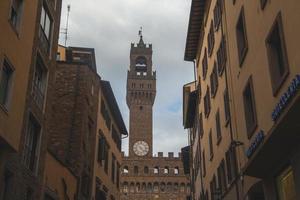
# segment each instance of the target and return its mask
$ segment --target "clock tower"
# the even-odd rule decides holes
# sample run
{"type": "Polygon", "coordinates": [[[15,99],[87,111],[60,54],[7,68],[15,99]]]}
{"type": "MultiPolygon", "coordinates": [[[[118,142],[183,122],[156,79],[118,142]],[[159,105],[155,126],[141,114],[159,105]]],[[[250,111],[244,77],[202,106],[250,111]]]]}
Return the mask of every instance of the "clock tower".
{"type": "Polygon", "coordinates": [[[153,147],[152,143],[153,135],[152,131],[153,123],[153,106],[155,98],[156,92],[156,72],[152,70],[152,44],[144,44],[143,37],[141,31],[139,32],[140,39],[138,44],[131,44],[130,55],[130,68],[127,75],[127,94],[126,98],[128,107],[130,111],[129,126],[129,157],[152,157],[153,147]]]}

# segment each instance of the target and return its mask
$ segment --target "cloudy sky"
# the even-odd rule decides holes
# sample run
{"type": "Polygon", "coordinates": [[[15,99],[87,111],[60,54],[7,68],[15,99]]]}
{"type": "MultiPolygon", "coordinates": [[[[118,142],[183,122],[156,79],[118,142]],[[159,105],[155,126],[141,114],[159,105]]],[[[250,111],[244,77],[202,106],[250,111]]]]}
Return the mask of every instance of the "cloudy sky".
{"type": "MultiPolygon", "coordinates": [[[[138,42],[138,33],[139,27],[143,26],[143,34],[144,42],[153,44],[153,62],[154,68],[157,72],[157,94],[154,106],[154,143],[154,154],[159,151],[168,152],[179,152],[181,147],[188,144],[187,134],[182,125],[182,85],[193,80],[193,64],[183,60],[190,5],[191,0],[83,0],[63,0],[61,28],[65,28],[67,4],[71,4],[71,8],[69,26],[69,39],[67,45],[72,46],[79,46],[95,48],[96,54],[97,69],[102,79],[110,81],[116,97],[125,122],[128,128],[128,121],[129,115],[128,108],[126,104],[126,78],[129,65],[130,42],[138,42]]],[[[124,140],[122,147],[125,152],[128,148],[128,140],[124,140]]],[[[62,34],[59,42],[63,44],[63,36],[62,34]]]]}

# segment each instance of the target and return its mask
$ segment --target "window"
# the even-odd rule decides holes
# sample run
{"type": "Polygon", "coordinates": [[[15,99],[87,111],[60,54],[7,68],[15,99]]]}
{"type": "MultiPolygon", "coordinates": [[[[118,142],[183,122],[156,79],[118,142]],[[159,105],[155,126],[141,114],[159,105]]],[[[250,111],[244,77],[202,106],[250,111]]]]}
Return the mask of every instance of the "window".
{"type": "Polygon", "coordinates": [[[128,184],[129,183],[125,182],[123,184],[123,193],[128,193],[128,184]]]}
{"type": "Polygon", "coordinates": [[[47,73],[40,57],[41,56],[37,56],[37,58],[35,68],[33,84],[33,98],[36,103],[41,110],[43,109],[44,101],[44,96],[46,85],[46,81],[47,73]]]}
{"type": "Polygon", "coordinates": [[[13,195],[13,176],[12,172],[11,172],[7,170],[5,170],[4,175],[4,179],[3,192],[2,190],[3,194],[3,200],[10,200],[11,198],[12,193],[13,195]]]}
{"type": "Polygon", "coordinates": [[[128,166],[124,166],[123,171],[124,174],[128,174],[129,172],[128,166]]]}
{"type": "Polygon", "coordinates": [[[179,187],[178,183],[174,183],[174,187],[172,188],[174,188],[174,192],[178,192],[179,188],[179,187]]]}
{"type": "Polygon", "coordinates": [[[266,2],[267,4],[268,0],[260,0],[261,8],[262,9],[264,9],[266,5],[266,2]]]}
{"type": "Polygon", "coordinates": [[[51,32],[52,26],[52,20],[49,13],[47,8],[46,7],[45,3],[42,8],[40,22],[41,27],[45,36],[48,42],[50,39],[51,32]]]}
{"type": "Polygon", "coordinates": [[[159,174],[159,167],[155,166],[157,167],[154,167],[154,174],[159,174]]]}
{"type": "Polygon", "coordinates": [[[140,183],[136,183],[136,187],[135,185],[136,189],[135,189],[137,193],[140,192],[141,188],[141,187],[140,183]]]}
{"type": "Polygon", "coordinates": [[[98,141],[98,161],[101,166],[103,165],[103,161],[104,161],[104,165],[106,173],[107,173],[108,165],[108,155],[109,147],[107,142],[101,131],[101,130],[99,131],[100,133],[98,141]]]}
{"type": "Polygon", "coordinates": [[[206,175],[206,163],[205,152],[203,149],[202,155],[203,163],[202,161],[203,167],[202,165],[203,173],[203,177],[207,176],[206,175]]]}
{"type": "Polygon", "coordinates": [[[215,21],[214,26],[215,30],[218,30],[219,27],[221,22],[222,16],[222,7],[221,0],[217,0],[216,3],[215,7],[213,13],[214,11],[214,23],[215,21]]]}
{"type": "Polygon", "coordinates": [[[17,32],[19,29],[21,18],[22,13],[23,9],[23,0],[12,0],[11,3],[10,17],[10,21],[13,26],[16,30],[17,32]]]}
{"type": "Polygon", "coordinates": [[[117,168],[116,172],[117,170],[116,182],[117,188],[119,188],[120,182],[120,171],[121,167],[119,162],[117,162],[117,168]]]}
{"type": "Polygon", "coordinates": [[[281,14],[279,14],[276,19],[274,24],[266,40],[267,51],[269,63],[269,68],[271,76],[272,86],[274,96],[275,95],[282,84],[285,78],[288,74],[289,70],[287,57],[285,44],[283,31],[282,24],[281,14]]]}
{"type": "Polygon", "coordinates": [[[177,175],[179,174],[179,167],[175,167],[174,170],[174,174],[177,175]]]}
{"type": "Polygon", "coordinates": [[[252,78],[250,77],[246,86],[243,92],[244,109],[245,115],[246,126],[248,138],[250,138],[252,135],[255,129],[257,124],[256,113],[255,103],[254,96],[253,87],[252,78]]]}
{"type": "Polygon", "coordinates": [[[209,145],[210,155],[210,159],[211,161],[214,155],[213,148],[212,134],[212,131],[210,129],[209,136],[209,145]]]}
{"type": "Polygon", "coordinates": [[[225,89],[224,96],[223,95],[224,100],[224,104],[225,120],[226,124],[229,122],[230,118],[230,113],[229,98],[228,91],[229,90],[225,89]]]}
{"type": "Polygon", "coordinates": [[[161,192],[165,192],[166,190],[166,185],[163,181],[160,185],[160,188],[161,192]]]}
{"type": "Polygon", "coordinates": [[[111,170],[111,179],[113,183],[115,183],[115,179],[116,167],[116,158],[112,152],[111,170]]]}
{"type": "Polygon", "coordinates": [[[216,130],[217,140],[217,144],[219,144],[221,140],[222,136],[221,129],[220,118],[220,114],[219,109],[216,114],[216,130]]]}
{"type": "Polygon", "coordinates": [[[203,56],[202,63],[202,74],[204,80],[206,77],[208,66],[207,54],[207,50],[205,48],[204,58],[203,56]]]}
{"type": "Polygon", "coordinates": [[[221,194],[223,194],[224,193],[226,189],[226,185],[225,170],[225,165],[224,160],[222,160],[218,168],[218,187],[221,194]]]}
{"type": "Polygon", "coordinates": [[[207,87],[207,89],[206,93],[204,97],[204,105],[205,117],[208,117],[210,112],[211,107],[210,96],[209,87],[207,87]]]}
{"type": "Polygon", "coordinates": [[[26,134],[23,158],[24,163],[27,168],[34,172],[36,172],[38,163],[39,152],[40,132],[41,128],[39,124],[34,117],[30,114],[29,118],[28,119],[27,131],[26,134]]]}
{"type": "Polygon", "coordinates": [[[211,96],[214,97],[215,97],[218,87],[218,78],[217,71],[216,62],[214,62],[214,66],[210,77],[211,91],[211,96]]]}
{"type": "Polygon", "coordinates": [[[153,186],[153,191],[156,193],[160,192],[159,191],[159,185],[156,181],[153,186]]]}
{"type": "Polygon", "coordinates": [[[201,112],[199,115],[199,126],[200,136],[202,137],[204,133],[203,124],[203,117],[201,112]]]}
{"type": "Polygon", "coordinates": [[[221,75],[222,75],[223,72],[225,68],[227,59],[226,46],[225,36],[223,36],[218,50],[217,53],[217,58],[218,74],[221,75]]]}
{"type": "Polygon", "coordinates": [[[102,98],[101,103],[101,114],[105,121],[106,125],[109,130],[111,129],[111,120],[108,109],[107,109],[104,101],[102,98]]]}
{"type": "Polygon", "coordinates": [[[114,141],[117,146],[117,147],[121,152],[121,136],[119,132],[117,130],[113,124],[112,126],[112,137],[114,141]]]}
{"type": "Polygon", "coordinates": [[[134,166],[134,174],[138,174],[138,166],[134,166]]]}
{"type": "Polygon", "coordinates": [[[228,151],[226,153],[226,157],[227,173],[227,177],[228,183],[232,183],[232,180],[233,182],[237,174],[237,166],[236,155],[235,148],[231,147],[230,147],[228,151]]]}
{"type": "Polygon", "coordinates": [[[8,107],[9,97],[11,89],[12,82],[13,70],[11,66],[10,66],[6,60],[4,60],[3,66],[1,71],[0,72],[0,104],[4,106],[6,108],[8,107]]]}
{"type": "Polygon", "coordinates": [[[237,41],[238,53],[240,66],[242,66],[242,64],[246,55],[248,48],[247,36],[246,31],[245,19],[244,12],[244,8],[242,7],[239,17],[236,27],[236,33],[237,41]]]}
{"type": "Polygon", "coordinates": [[[167,192],[171,192],[172,190],[172,184],[173,183],[169,182],[167,184],[166,190],[167,192]]]}
{"type": "Polygon", "coordinates": [[[148,174],[149,173],[149,169],[146,165],[144,168],[144,174],[148,174]]]}
{"type": "Polygon", "coordinates": [[[147,188],[147,192],[151,193],[152,191],[152,184],[150,183],[148,183],[147,188]]]}
{"type": "Polygon", "coordinates": [[[215,41],[214,34],[214,27],[213,23],[214,25],[213,21],[211,21],[210,28],[208,35],[208,55],[211,56],[213,49],[215,41]]]}
{"type": "Polygon", "coordinates": [[[164,170],[164,174],[169,174],[169,167],[165,167],[164,170]]]}

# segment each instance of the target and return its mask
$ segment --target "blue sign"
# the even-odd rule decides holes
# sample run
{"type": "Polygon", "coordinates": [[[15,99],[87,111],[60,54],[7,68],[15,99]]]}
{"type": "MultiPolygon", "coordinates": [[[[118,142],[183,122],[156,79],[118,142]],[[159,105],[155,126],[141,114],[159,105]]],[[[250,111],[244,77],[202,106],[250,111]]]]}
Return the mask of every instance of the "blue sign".
{"type": "Polygon", "coordinates": [[[296,75],[296,76],[292,81],[292,82],[288,88],[288,89],[281,97],[279,102],[276,106],[272,113],[272,120],[275,121],[276,121],[283,111],[284,109],[288,104],[291,100],[296,94],[300,87],[300,75],[296,75]]]}
{"type": "Polygon", "coordinates": [[[262,129],[256,136],[254,140],[251,144],[246,152],[246,156],[249,158],[251,157],[261,143],[263,142],[264,138],[264,133],[262,129]]]}

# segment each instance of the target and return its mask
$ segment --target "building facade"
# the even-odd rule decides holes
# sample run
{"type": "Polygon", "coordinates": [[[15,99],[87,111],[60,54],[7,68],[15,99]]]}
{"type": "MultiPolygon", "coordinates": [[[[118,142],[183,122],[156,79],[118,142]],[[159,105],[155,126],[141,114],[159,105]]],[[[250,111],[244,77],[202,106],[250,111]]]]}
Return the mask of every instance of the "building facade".
{"type": "Polygon", "coordinates": [[[123,155],[122,171],[121,176],[121,199],[126,200],[139,200],[143,199],[147,200],[154,199],[178,199],[182,200],[188,198],[190,189],[188,178],[184,173],[181,155],[177,156],[170,152],[167,157],[164,157],[162,152],[159,152],[157,157],[153,157],[153,108],[156,92],[156,72],[152,70],[152,45],[144,42],[141,34],[140,39],[138,44],[131,44],[130,57],[130,68],[127,77],[127,104],[130,110],[129,131],[129,156],[123,155]]]}
{"type": "Polygon", "coordinates": [[[238,0],[228,1],[214,0],[210,1],[202,0],[193,0],[192,4],[185,51],[185,60],[194,62],[197,78],[194,84],[188,84],[184,86],[184,126],[189,129],[191,140],[191,164],[193,187],[193,199],[258,199],[283,200],[288,199],[295,200],[300,198],[299,155],[297,128],[299,123],[295,120],[299,111],[299,60],[297,44],[299,43],[299,12],[295,12],[300,6],[298,1],[246,1],[238,0]]]}
{"type": "Polygon", "coordinates": [[[46,114],[49,109],[49,101],[48,99],[55,69],[55,61],[59,31],[61,4],[60,0],[53,1],[48,0],[42,1],[5,0],[0,2],[0,25],[1,29],[0,48],[0,140],[0,198],[13,200],[16,199],[40,199],[44,197],[43,176],[45,169],[45,162],[47,151],[47,147],[46,114]]]}
{"type": "MultiPolygon", "coordinates": [[[[60,45],[57,58],[59,59],[57,66],[54,99],[52,106],[52,110],[49,130],[50,136],[49,141],[49,152],[60,162],[75,176],[77,181],[76,188],[75,199],[93,199],[97,200],[114,199],[119,199],[119,187],[121,159],[121,143],[122,135],[128,135],[127,130],[122,118],[120,111],[109,82],[103,81],[97,73],[95,54],[93,48],[71,47],[66,48],[60,45]]],[[[73,188],[72,181],[70,187],[73,188]]],[[[69,198],[74,198],[70,195],[69,198]]]]}

